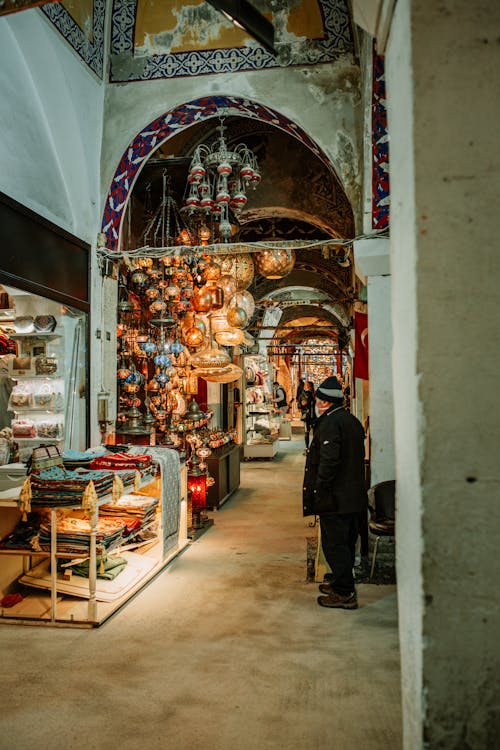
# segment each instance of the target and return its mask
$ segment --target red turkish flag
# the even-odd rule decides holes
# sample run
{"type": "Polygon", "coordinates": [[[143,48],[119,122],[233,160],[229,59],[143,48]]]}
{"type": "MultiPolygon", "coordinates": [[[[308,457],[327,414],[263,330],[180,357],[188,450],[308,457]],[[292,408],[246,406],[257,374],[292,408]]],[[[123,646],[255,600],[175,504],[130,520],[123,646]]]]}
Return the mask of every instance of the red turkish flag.
{"type": "Polygon", "coordinates": [[[354,362],[353,373],[355,378],[369,380],[369,358],[368,335],[368,316],[366,313],[354,312],[355,330],[355,341],[354,362]]]}

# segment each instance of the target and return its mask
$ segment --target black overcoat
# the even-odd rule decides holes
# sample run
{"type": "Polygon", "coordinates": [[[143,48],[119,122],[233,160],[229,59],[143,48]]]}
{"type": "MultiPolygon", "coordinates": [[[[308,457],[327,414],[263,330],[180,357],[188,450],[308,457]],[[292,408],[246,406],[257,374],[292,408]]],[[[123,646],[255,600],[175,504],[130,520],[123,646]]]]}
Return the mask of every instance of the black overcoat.
{"type": "Polygon", "coordinates": [[[318,418],[311,443],[307,453],[303,487],[303,516],[326,513],[352,513],[364,511],[367,506],[367,498],[364,463],[364,430],[358,419],[342,407],[336,407],[332,404],[331,408],[318,418]]]}

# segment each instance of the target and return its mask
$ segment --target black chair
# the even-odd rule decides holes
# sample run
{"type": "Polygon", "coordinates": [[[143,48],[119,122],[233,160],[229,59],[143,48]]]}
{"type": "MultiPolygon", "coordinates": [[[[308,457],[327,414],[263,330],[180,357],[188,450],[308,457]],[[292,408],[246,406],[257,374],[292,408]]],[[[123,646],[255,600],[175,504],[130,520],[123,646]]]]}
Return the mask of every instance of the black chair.
{"type": "Polygon", "coordinates": [[[381,537],[395,537],[395,498],[396,480],[388,480],[379,483],[370,488],[368,491],[370,518],[369,523],[369,529],[375,538],[370,574],[369,579],[373,577],[378,546],[379,541],[381,537]]]}

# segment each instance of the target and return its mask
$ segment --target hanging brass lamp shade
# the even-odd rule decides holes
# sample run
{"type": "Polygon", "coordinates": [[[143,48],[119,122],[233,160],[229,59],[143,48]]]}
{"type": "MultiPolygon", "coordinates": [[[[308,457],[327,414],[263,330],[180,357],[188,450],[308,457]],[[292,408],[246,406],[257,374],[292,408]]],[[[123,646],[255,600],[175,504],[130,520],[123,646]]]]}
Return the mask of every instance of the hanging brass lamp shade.
{"type": "Polygon", "coordinates": [[[237,290],[243,290],[248,288],[252,282],[255,274],[254,263],[252,256],[248,253],[237,253],[230,255],[223,255],[218,258],[221,267],[222,273],[232,276],[236,280],[237,286],[237,290]]]}
{"type": "Polygon", "coordinates": [[[267,279],[281,279],[288,275],[293,269],[295,262],[295,253],[293,249],[275,248],[271,249],[267,249],[255,254],[254,261],[256,271],[267,279]]]}
{"type": "Polygon", "coordinates": [[[242,308],[246,312],[248,320],[250,320],[255,310],[255,302],[253,297],[251,293],[245,290],[241,291],[238,291],[231,299],[228,305],[228,310],[237,307],[242,308]]]}
{"type": "Polygon", "coordinates": [[[235,305],[228,308],[226,317],[228,322],[230,326],[237,328],[243,328],[247,325],[248,317],[246,311],[242,308],[235,305]]]}
{"type": "Polygon", "coordinates": [[[239,345],[243,343],[245,339],[244,331],[239,328],[229,328],[227,329],[215,334],[215,338],[218,343],[224,346],[235,346],[239,345]]]}
{"type": "Polygon", "coordinates": [[[242,375],[242,370],[238,365],[232,364],[216,372],[205,371],[201,369],[198,369],[193,372],[203,379],[209,382],[227,383],[237,381],[242,375]]]}
{"type": "Polygon", "coordinates": [[[201,368],[207,370],[211,370],[221,368],[229,365],[231,361],[229,355],[225,350],[218,347],[215,342],[211,342],[210,346],[203,349],[196,353],[191,354],[190,363],[193,368],[201,368]]]}

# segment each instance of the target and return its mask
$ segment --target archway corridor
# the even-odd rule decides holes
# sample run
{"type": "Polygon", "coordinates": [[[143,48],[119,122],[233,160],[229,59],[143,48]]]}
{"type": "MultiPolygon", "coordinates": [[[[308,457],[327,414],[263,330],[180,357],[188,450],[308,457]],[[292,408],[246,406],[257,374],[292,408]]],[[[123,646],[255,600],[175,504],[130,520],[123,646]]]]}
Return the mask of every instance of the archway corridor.
{"type": "Polygon", "coordinates": [[[401,745],[400,676],[395,586],[358,585],[359,610],[327,610],[316,606],[317,584],[306,582],[306,540],[313,532],[301,514],[301,489],[304,463],[302,434],[282,443],[274,460],[243,462],[240,489],[213,515],[215,524],[111,619],[95,630],[3,626],[0,630],[0,641],[3,658],[2,746],[23,750],[36,746],[53,750],[87,747],[156,750],[275,750],[331,749],[397,750],[401,745]]]}

